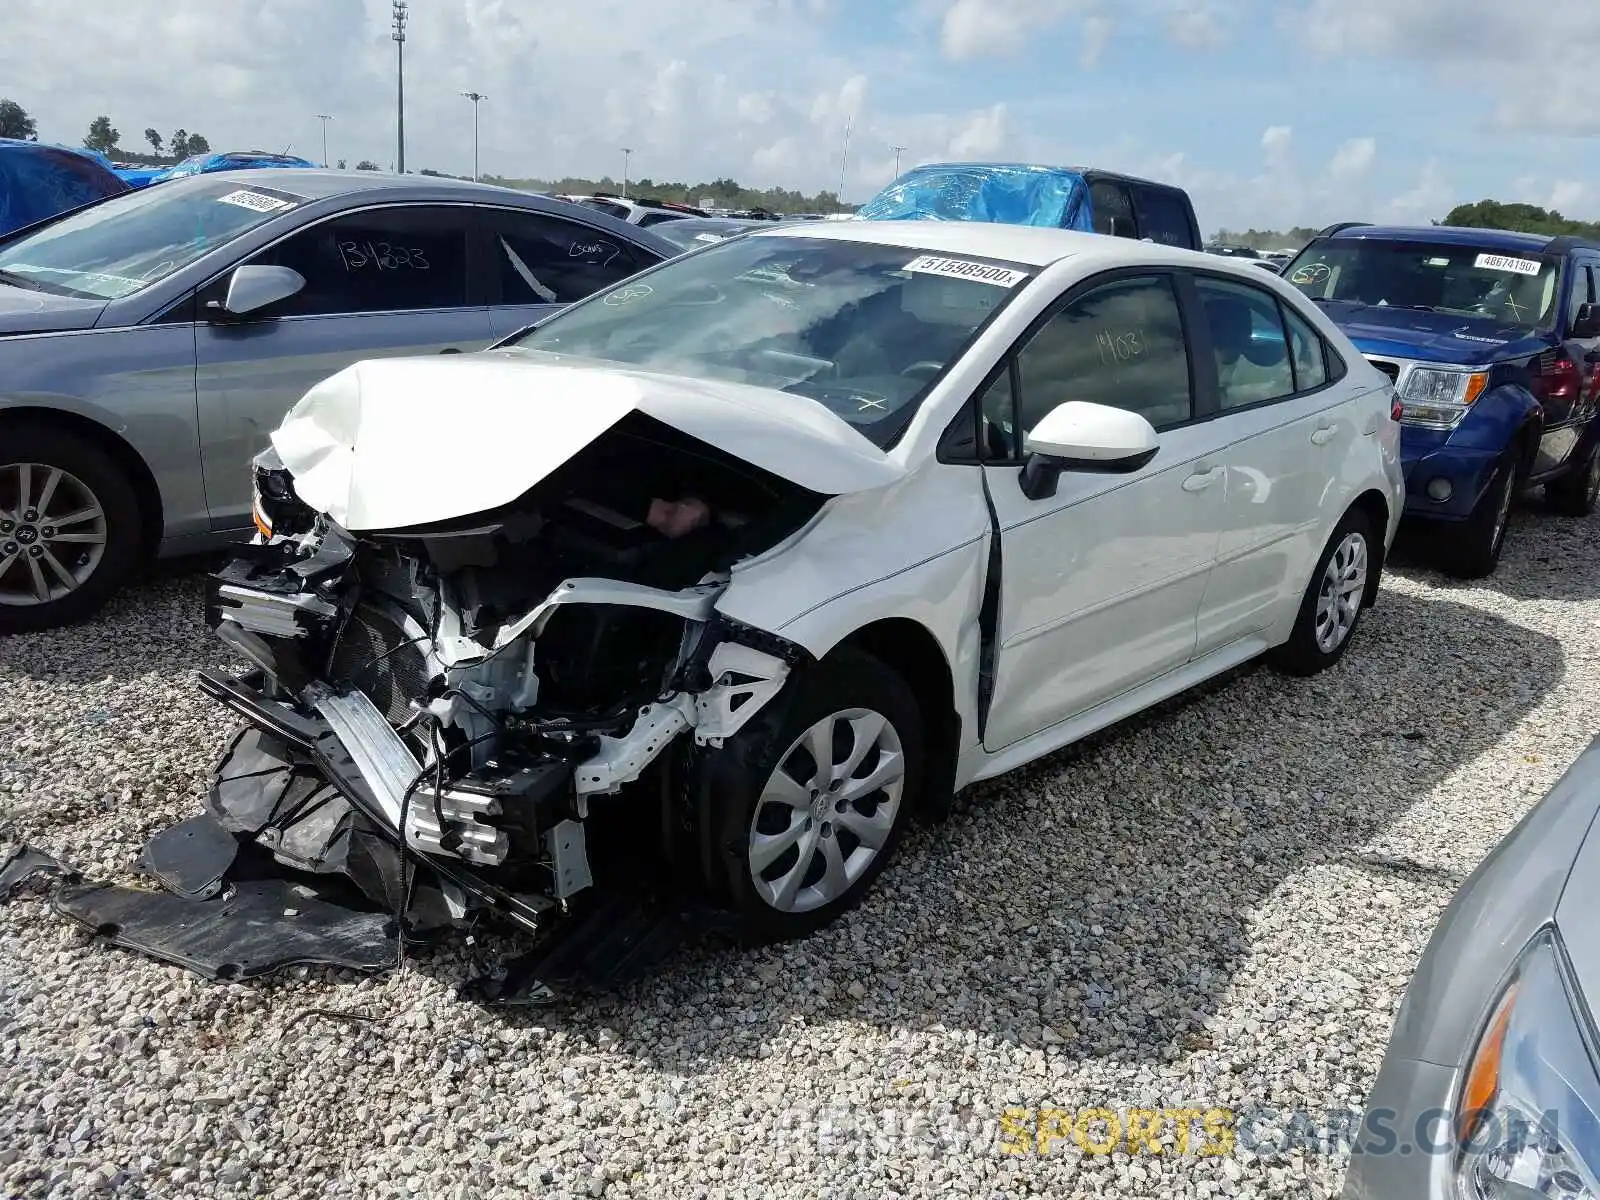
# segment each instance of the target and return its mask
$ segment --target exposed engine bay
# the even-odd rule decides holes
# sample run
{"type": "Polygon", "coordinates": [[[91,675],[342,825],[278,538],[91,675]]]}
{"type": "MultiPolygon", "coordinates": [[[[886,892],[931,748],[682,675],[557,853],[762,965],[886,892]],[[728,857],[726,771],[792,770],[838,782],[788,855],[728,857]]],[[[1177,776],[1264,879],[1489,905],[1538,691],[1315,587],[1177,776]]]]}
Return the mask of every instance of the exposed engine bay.
{"type": "MultiPolygon", "coordinates": [[[[289,955],[240,946],[241,931],[194,944],[196,930],[242,896],[235,877],[339,877],[366,917],[393,920],[401,937],[495,913],[541,934],[597,881],[613,814],[655,831],[667,851],[696,755],[713,753],[775,695],[807,653],[779,637],[725,619],[715,607],[737,561],[771,548],[803,527],[827,499],[634,412],[504,508],[425,526],[353,535],[297,499],[293,480],[272,450],[255,462],[257,539],[210,580],[208,623],[254,670],[238,677],[204,672],[201,686],[250,722],[220,760],[205,814],[152,839],[143,862],[168,894],[96,886],[64,889],[57,907],[129,945],[214,975],[247,976],[291,960],[374,964],[315,937],[289,955]],[[136,897],[212,907],[180,919],[136,897]]],[[[352,928],[330,920],[342,939],[352,928]]]]}

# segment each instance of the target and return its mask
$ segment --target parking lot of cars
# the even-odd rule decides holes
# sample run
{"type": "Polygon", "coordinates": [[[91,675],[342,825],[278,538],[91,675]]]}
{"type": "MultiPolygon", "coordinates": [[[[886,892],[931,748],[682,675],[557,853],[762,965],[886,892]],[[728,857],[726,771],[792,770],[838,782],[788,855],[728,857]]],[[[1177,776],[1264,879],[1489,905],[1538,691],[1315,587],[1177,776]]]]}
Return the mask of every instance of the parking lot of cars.
{"type": "MultiPolygon", "coordinates": [[[[29,892],[0,911],[0,1193],[32,1196],[136,1184],[146,1195],[597,1195],[886,1195],[949,1186],[961,1194],[1331,1196],[1343,1158],[1281,1146],[1270,1121],[1364,1102],[1402,990],[1443,905],[1464,876],[1587,744],[1600,668],[1600,568],[1590,550],[1595,524],[1519,509],[1500,572],[1478,585],[1452,582],[1402,555],[1362,628],[1360,651],[1310,682],[1253,668],[963,797],[949,826],[916,829],[866,907],[811,939],[767,950],[687,949],[656,977],[613,996],[551,1011],[506,1014],[457,1000],[453,988],[506,950],[498,938],[419,951],[399,974],[365,979],[321,968],[254,985],[204,985],[182,971],[93,945],[29,892]],[[1177,1153],[1093,1154],[1031,1133],[1052,1111],[1167,1106],[1253,1111],[1255,1153],[1177,1153]]],[[[225,730],[192,681],[196,667],[235,665],[201,623],[202,576],[170,568],[117,597],[93,624],[8,639],[0,656],[0,845],[30,838],[93,873],[122,879],[145,837],[193,809],[225,730]]]]}
{"type": "MultiPolygon", "coordinates": [[[[1531,1147],[1472,1118],[1432,1146],[1364,1141],[1349,1200],[1415,1179],[1475,1199],[1599,1194],[1581,966],[1600,944],[1551,917],[1566,877],[1535,851],[1504,856],[1446,923],[1382,1067],[1399,1001],[1444,904],[1584,748],[1600,677],[1600,250],[1570,239],[1338,226],[1312,240],[1280,278],[1181,248],[1199,235],[1183,196],[1141,181],[1058,170],[1059,214],[1003,215],[941,176],[885,212],[815,233],[790,225],[705,231],[678,257],[673,244],[563,201],[457,191],[350,199],[350,178],[315,171],[191,181],[112,201],[0,246],[0,1194],[1335,1196],[1369,1096],[1523,1114],[1553,1095],[1563,1109],[1531,1147]],[[1519,975],[1485,965],[1428,1041],[1440,979],[1480,930],[1475,908],[1526,892],[1505,862],[1545,862],[1546,888],[1504,920],[1519,975]],[[336,251],[340,295],[370,265],[435,286],[447,273],[461,294],[448,304],[392,302],[398,283],[350,311],[317,300],[320,265],[299,244],[336,251]],[[102,247],[118,206],[235,212],[216,239],[102,247]],[[341,240],[343,225],[423,215],[446,224],[457,259],[432,246],[341,240]],[[585,993],[560,967],[669,951],[664,967],[585,993]],[[254,527],[256,546],[206,564],[154,555],[213,549],[254,527]],[[520,225],[565,239],[530,271],[520,225]],[[1144,237],[1162,201],[1186,236],[1144,237]],[[570,296],[547,287],[552,269],[584,273],[570,296]]],[[[1592,797],[1564,804],[1578,846],[1592,797]]]]}

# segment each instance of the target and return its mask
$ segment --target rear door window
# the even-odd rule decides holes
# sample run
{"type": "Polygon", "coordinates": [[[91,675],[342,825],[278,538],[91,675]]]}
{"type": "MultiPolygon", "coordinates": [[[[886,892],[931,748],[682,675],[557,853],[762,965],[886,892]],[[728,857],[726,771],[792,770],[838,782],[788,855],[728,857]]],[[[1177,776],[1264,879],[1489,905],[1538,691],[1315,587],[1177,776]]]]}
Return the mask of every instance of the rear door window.
{"type": "Polygon", "coordinates": [[[496,303],[511,305],[567,304],[609,287],[659,259],[610,234],[582,223],[555,216],[495,210],[485,214],[491,278],[499,282],[496,303]]]}

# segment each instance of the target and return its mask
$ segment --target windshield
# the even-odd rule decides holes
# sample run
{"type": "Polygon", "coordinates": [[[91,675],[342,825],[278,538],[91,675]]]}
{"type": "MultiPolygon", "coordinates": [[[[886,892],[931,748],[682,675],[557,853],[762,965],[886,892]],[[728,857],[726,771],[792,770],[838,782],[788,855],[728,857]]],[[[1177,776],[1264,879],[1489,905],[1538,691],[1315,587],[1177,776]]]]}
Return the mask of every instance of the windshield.
{"type": "Polygon", "coordinates": [[[301,202],[301,197],[279,190],[202,177],[193,182],[161,184],[120,196],[60,220],[0,248],[0,274],[8,282],[67,295],[110,300],[131,295],[190,264],[215,247],[229,241],[301,202]]]}
{"type": "Polygon", "coordinates": [[[692,249],[755,228],[770,226],[770,222],[688,218],[663,222],[652,230],[657,235],[685,249],[692,249]]]}
{"type": "Polygon", "coordinates": [[[1283,276],[1314,300],[1417,309],[1537,329],[1554,325],[1559,294],[1560,256],[1510,254],[1481,246],[1352,238],[1312,242],[1285,270],[1283,276]]]}
{"type": "Polygon", "coordinates": [[[515,342],[523,348],[594,358],[695,379],[731,381],[804,395],[822,403],[886,449],[906,426],[925,393],[987,322],[1029,278],[1029,271],[1012,265],[924,254],[914,249],[831,239],[756,235],[711,245],[562,312],[515,342]]]}

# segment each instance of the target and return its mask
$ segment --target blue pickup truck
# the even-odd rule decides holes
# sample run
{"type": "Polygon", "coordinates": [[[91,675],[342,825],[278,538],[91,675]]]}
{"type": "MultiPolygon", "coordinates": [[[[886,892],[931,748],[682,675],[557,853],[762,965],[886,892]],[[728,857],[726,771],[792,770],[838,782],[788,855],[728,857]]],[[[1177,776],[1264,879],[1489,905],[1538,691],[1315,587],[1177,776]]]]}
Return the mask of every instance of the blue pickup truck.
{"type": "Polygon", "coordinates": [[[1499,560],[1513,501],[1518,494],[1542,486],[1547,502],[1560,512],[1582,517],[1595,509],[1600,486],[1600,245],[1575,238],[1453,227],[1385,227],[1352,223],[1323,229],[1284,269],[1283,276],[1326,310],[1368,359],[1394,380],[1402,414],[1402,457],[1407,483],[1406,519],[1435,524],[1442,568],[1461,578],[1491,575],[1499,560]]]}

